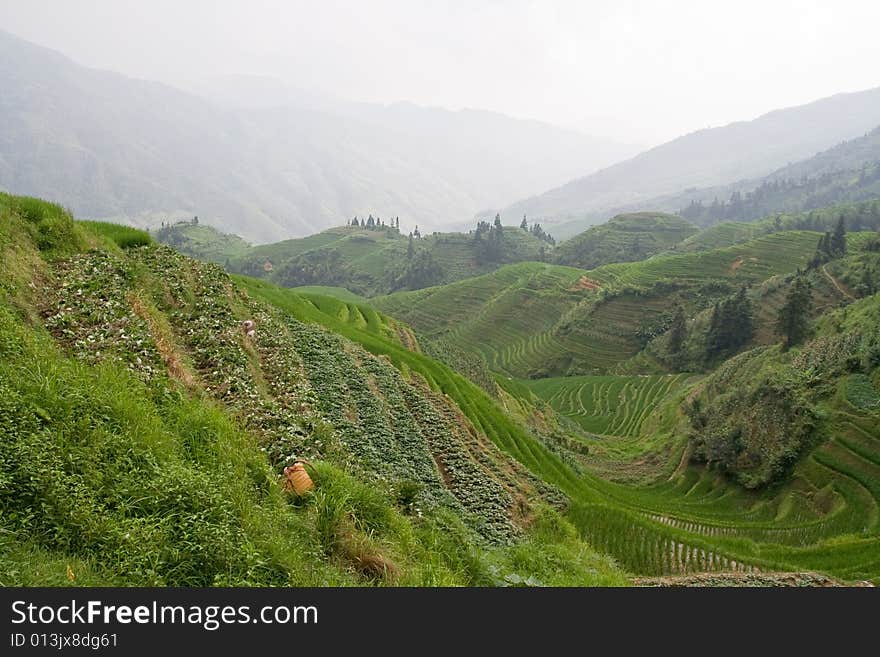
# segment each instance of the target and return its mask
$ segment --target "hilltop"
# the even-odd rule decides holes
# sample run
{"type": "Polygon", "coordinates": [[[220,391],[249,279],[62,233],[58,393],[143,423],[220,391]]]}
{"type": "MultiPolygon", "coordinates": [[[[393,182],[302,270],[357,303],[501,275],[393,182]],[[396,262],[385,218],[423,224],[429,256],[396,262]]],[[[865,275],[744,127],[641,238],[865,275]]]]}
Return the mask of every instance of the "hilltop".
{"type": "Polygon", "coordinates": [[[589,229],[563,242],[553,253],[553,261],[559,264],[588,269],[615,262],[629,262],[641,260],[668,250],[697,232],[696,226],[676,216],[662,213],[644,212],[615,216],[607,222],[589,229]]]}
{"type": "Polygon", "coordinates": [[[212,226],[198,223],[198,217],[191,220],[165,224],[164,221],[158,230],[153,231],[156,240],[173,247],[181,252],[198,259],[223,265],[235,258],[242,258],[251,251],[252,246],[238,235],[222,233],[212,226]]]}
{"type": "Polygon", "coordinates": [[[469,233],[440,233],[422,234],[417,231],[412,238],[378,218],[379,226],[345,226],[333,228],[307,237],[251,247],[234,238],[202,225],[196,227],[186,223],[174,225],[155,233],[157,239],[193,256],[223,264],[228,271],[265,279],[285,287],[318,286],[344,288],[358,295],[368,296],[443,284],[491,271],[506,263],[547,259],[553,247],[539,232],[508,226],[497,233],[492,232],[493,228],[485,225],[469,233]],[[502,236],[497,242],[492,241],[495,234],[502,236]]]}

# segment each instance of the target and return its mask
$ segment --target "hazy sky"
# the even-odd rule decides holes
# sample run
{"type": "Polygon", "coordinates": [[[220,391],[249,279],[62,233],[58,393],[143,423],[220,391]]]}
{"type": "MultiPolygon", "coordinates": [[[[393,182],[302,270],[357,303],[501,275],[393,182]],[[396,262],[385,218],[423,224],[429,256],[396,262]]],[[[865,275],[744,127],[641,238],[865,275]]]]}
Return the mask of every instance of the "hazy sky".
{"type": "Polygon", "coordinates": [[[349,99],[384,102],[403,100],[452,108],[473,107],[539,119],[637,143],[656,143],[696,129],[754,117],[772,109],[802,103],[835,93],[880,86],[880,1],[741,0],[734,2],[660,0],[654,2],[569,0],[435,0],[319,0],[0,0],[0,28],[63,52],[85,65],[116,70],[130,75],[178,83],[224,73],[276,76],[304,88],[349,99]]]}

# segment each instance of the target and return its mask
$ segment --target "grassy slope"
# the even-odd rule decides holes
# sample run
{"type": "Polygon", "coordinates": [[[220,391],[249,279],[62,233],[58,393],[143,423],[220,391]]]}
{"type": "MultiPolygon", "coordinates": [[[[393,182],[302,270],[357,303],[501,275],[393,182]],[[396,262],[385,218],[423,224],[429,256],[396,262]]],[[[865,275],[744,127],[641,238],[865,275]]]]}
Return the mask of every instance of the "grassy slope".
{"type": "Polygon", "coordinates": [[[660,213],[645,212],[616,216],[606,223],[592,228],[562,243],[552,254],[555,263],[587,269],[591,269],[614,262],[630,262],[644,259],[667,250],[698,232],[696,227],[676,216],[660,213]]]}
{"type": "MultiPolygon", "coordinates": [[[[155,246],[119,249],[132,236],[104,225],[76,225],[59,207],[0,195],[0,388],[0,423],[6,438],[0,446],[0,560],[4,584],[352,584],[390,581],[405,584],[502,584],[524,580],[555,584],[623,584],[622,574],[578,539],[570,525],[533,495],[538,483],[460,421],[448,401],[339,336],[296,320],[239,292],[219,270],[155,246]],[[280,490],[276,472],[292,454],[313,456],[316,493],[294,502],[280,490]],[[516,532],[504,510],[514,496],[521,497],[532,518],[528,530],[516,532]],[[253,341],[245,340],[236,323],[242,317],[256,318],[259,333],[253,341]],[[432,454],[456,470],[445,482],[433,464],[432,454]],[[418,484],[402,499],[403,482],[418,484]]],[[[378,315],[363,314],[363,332],[391,345],[378,315]]],[[[323,317],[322,303],[304,304],[323,317]]],[[[340,323],[357,329],[350,314],[340,323]]]]}

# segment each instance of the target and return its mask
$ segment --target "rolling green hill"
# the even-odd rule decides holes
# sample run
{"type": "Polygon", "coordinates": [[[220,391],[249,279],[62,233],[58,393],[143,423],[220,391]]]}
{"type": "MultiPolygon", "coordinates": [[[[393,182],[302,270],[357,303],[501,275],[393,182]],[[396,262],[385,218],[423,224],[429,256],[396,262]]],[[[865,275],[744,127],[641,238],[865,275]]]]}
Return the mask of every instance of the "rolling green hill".
{"type": "Polygon", "coordinates": [[[164,225],[159,229],[152,232],[157,241],[167,244],[184,253],[198,259],[223,265],[229,263],[232,259],[242,257],[253,247],[244,240],[236,235],[222,233],[210,226],[187,221],[164,225]]]}
{"type": "Polygon", "coordinates": [[[617,216],[605,223],[594,227],[562,243],[553,253],[553,261],[559,264],[588,269],[615,262],[631,262],[641,260],[668,250],[699,231],[696,227],[676,216],[659,213],[644,212],[617,216]]]}
{"type": "Polygon", "coordinates": [[[388,226],[376,230],[349,226],[333,228],[307,237],[251,247],[207,227],[181,223],[156,233],[157,239],[195,257],[224,264],[228,271],[265,279],[286,287],[321,286],[344,288],[359,295],[368,296],[447,283],[491,271],[506,263],[540,259],[545,252],[549,255],[551,246],[529,232],[515,227],[505,227],[498,252],[489,258],[482,253],[473,233],[433,233],[413,240],[411,248],[409,238],[388,226]]]}
{"type": "Polygon", "coordinates": [[[404,321],[429,339],[442,339],[483,356],[492,369],[522,378],[608,372],[639,352],[655,332],[664,330],[676,302],[695,309],[708,307],[716,299],[722,298],[743,284],[753,284],[804,266],[815,250],[819,234],[806,231],[791,231],[763,236],[737,246],[679,255],[661,255],[639,262],[609,264],[590,271],[535,263],[512,264],[493,273],[447,285],[373,299],[374,306],[404,321]]]}
{"type": "MultiPolygon", "coordinates": [[[[580,377],[517,382],[501,375],[497,380],[512,395],[530,405],[544,399],[560,414],[571,418],[573,428],[564,439],[554,435],[543,436],[546,444],[581,445],[587,451],[562,449],[563,456],[579,473],[573,479],[554,457],[514,430],[492,435],[494,441],[546,480],[556,483],[573,501],[568,516],[586,537],[636,573],[677,575],[692,572],[722,572],[746,574],[762,582],[762,571],[815,569],[849,579],[880,579],[880,563],[875,556],[879,539],[872,498],[861,483],[873,476],[870,464],[854,461],[844,475],[814,465],[824,459],[825,447],[797,464],[784,485],[753,491],[744,490],[720,472],[688,463],[692,450],[683,402],[706,386],[700,376],[675,375],[580,377]]],[[[831,415],[822,435],[835,437],[827,449],[834,451],[834,442],[844,440],[867,449],[880,437],[874,417],[878,386],[877,363],[867,366],[874,375],[855,379],[829,371],[828,384],[817,400],[831,415]],[[834,391],[839,390],[860,405],[842,404],[834,391]]],[[[342,301],[328,301],[328,312],[311,319],[344,333],[374,353],[386,354],[399,367],[425,373],[437,367],[437,363],[394,344],[389,338],[332,318],[342,301]]],[[[851,342],[846,332],[861,326],[876,327],[877,296],[853,305],[844,324],[830,318],[820,332],[851,342]]],[[[488,417],[473,403],[485,397],[458,377],[434,379],[444,392],[459,402],[476,424],[486,426],[488,417]]],[[[296,292],[253,281],[248,288],[283,307],[299,308],[296,292]]],[[[804,350],[821,353],[827,340],[821,335],[804,350]]],[[[506,268],[502,272],[533,267],[520,265],[506,268]]],[[[550,276],[559,269],[545,266],[550,276]]]]}

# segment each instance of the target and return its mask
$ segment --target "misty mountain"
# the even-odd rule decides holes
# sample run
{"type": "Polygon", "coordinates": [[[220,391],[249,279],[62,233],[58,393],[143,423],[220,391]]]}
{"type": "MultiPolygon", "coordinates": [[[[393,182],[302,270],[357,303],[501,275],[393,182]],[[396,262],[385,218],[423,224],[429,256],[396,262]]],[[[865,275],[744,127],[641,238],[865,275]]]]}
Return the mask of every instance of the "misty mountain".
{"type": "Polygon", "coordinates": [[[573,222],[562,231],[551,230],[557,238],[574,234],[604,219],[613,212],[649,208],[644,202],[662,195],[680,192],[689,188],[709,187],[762,176],[790,163],[807,158],[844,140],[860,136],[880,125],[880,87],[862,92],[839,94],[805,105],[773,111],[754,120],[738,122],[722,127],[702,130],[678,138],[624,161],[507,207],[501,215],[516,217],[525,214],[546,224],[573,222]]]}
{"type": "MultiPolygon", "coordinates": [[[[867,134],[840,143],[811,157],[784,166],[763,177],[742,180],[726,185],[702,188],[693,188],[643,201],[618,209],[618,213],[649,209],[678,213],[684,218],[699,225],[708,226],[721,221],[753,221],[775,213],[796,213],[838,204],[859,202],[880,197],[880,126],[867,134]]],[[[567,238],[581,231],[590,220],[580,219],[554,227],[554,234],[560,238],[567,238]]]]}
{"type": "Polygon", "coordinates": [[[355,215],[399,216],[406,227],[418,223],[423,230],[463,224],[483,208],[497,206],[633,154],[634,148],[544,124],[481,111],[450,111],[403,104],[384,106],[333,101],[295,102],[289,98],[276,104],[258,95],[251,104],[230,102],[239,93],[233,89],[225,100],[198,96],[166,85],[82,67],[62,55],[0,31],[0,189],[49,198],[64,203],[80,216],[120,219],[138,225],[157,225],[163,219],[200,215],[218,227],[258,243],[307,234],[338,224],[355,215]]]}

